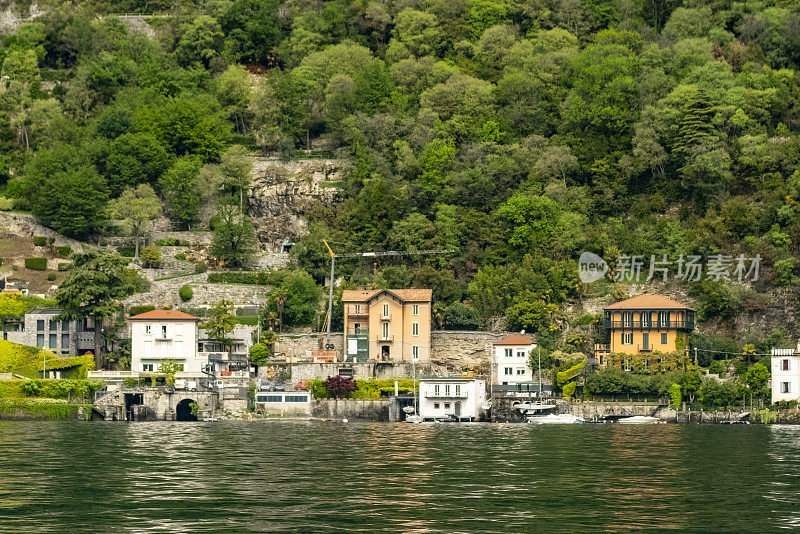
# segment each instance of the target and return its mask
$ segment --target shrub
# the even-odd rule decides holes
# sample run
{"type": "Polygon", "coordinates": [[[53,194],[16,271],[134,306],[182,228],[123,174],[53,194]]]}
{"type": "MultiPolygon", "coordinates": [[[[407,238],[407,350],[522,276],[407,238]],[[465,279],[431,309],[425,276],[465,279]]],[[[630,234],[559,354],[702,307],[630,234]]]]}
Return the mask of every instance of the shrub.
{"type": "Polygon", "coordinates": [[[574,381],[567,384],[562,387],[562,394],[565,399],[569,399],[573,397],[575,393],[577,385],[574,381]]]}
{"type": "Polygon", "coordinates": [[[8,211],[14,208],[14,200],[3,196],[0,196],[0,211],[8,211]]]}
{"type": "Polygon", "coordinates": [[[49,273],[47,276],[47,280],[50,281],[55,281],[56,279],[56,274],[54,273],[49,273]]]}
{"type": "Polygon", "coordinates": [[[186,259],[187,257],[185,252],[183,252],[176,255],[175,254],[175,259],[182,261],[186,261],[186,259]]]}
{"type": "Polygon", "coordinates": [[[682,402],[682,393],[680,385],[676,383],[672,383],[669,387],[668,391],[670,399],[670,404],[671,408],[675,410],[679,410],[681,406],[682,402]]]}
{"type": "Polygon", "coordinates": [[[42,257],[35,257],[31,258],[25,258],[25,267],[30,270],[45,271],[47,268],[47,259],[42,257]]]}
{"type": "Polygon", "coordinates": [[[47,238],[44,236],[35,236],[33,239],[33,244],[36,246],[46,246],[47,242],[47,238]]]}
{"type": "Polygon", "coordinates": [[[135,253],[135,247],[133,246],[122,246],[117,248],[117,252],[122,256],[131,258],[134,257],[135,253]]]}
{"type": "Polygon", "coordinates": [[[49,237],[48,239],[48,243],[51,247],[54,244],[55,240],[55,238],[53,237],[49,237]]]}
{"type": "Polygon", "coordinates": [[[164,238],[156,241],[155,244],[157,246],[189,246],[189,242],[185,240],[181,240],[177,238],[164,238]]]}
{"type": "Polygon", "coordinates": [[[349,377],[338,376],[329,377],[324,381],[323,386],[328,395],[334,398],[345,398],[358,389],[356,382],[353,378],[349,377]]]}
{"type": "Polygon", "coordinates": [[[148,268],[155,268],[159,266],[162,259],[160,251],[156,246],[146,246],[141,252],[141,259],[144,266],[148,268]]]}
{"type": "Polygon", "coordinates": [[[195,264],[194,271],[197,274],[203,273],[207,271],[208,267],[204,262],[199,262],[195,264]]]}
{"type": "Polygon", "coordinates": [[[67,271],[72,268],[73,264],[70,262],[63,262],[58,264],[57,269],[59,271],[67,271]]]}
{"type": "Polygon", "coordinates": [[[156,308],[152,305],[140,305],[136,306],[131,306],[129,310],[129,316],[133,316],[148,312],[148,311],[152,311],[156,308]]]}
{"type": "Polygon", "coordinates": [[[98,244],[100,245],[98,246],[104,247],[108,245],[108,240],[104,238],[100,238],[98,244]]]}
{"type": "Polygon", "coordinates": [[[61,258],[67,258],[71,255],[72,251],[71,247],[69,246],[58,246],[57,248],[56,246],[56,251],[57,255],[61,258]]]}
{"type": "Polygon", "coordinates": [[[182,301],[187,302],[193,298],[193,289],[188,285],[183,285],[179,290],[179,296],[182,301]]]}

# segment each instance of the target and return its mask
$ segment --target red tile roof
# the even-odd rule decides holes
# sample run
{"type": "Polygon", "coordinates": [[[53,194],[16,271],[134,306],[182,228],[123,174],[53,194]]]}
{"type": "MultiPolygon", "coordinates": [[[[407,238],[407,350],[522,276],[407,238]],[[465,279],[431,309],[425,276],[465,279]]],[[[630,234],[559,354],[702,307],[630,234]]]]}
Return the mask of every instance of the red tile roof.
{"type": "Polygon", "coordinates": [[[130,320],[189,320],[200,321],[200,318],[183,312],[178,310],[153,310],[130,317],[130,320]]]}
{"type": "Polygon", "coordinates": [[[657,295],[645,295],[636,296],[626,300],[615,303],[604,308],[606,310],[639,309],[684,309],[693,310],[693,308],[663,296],[657,295]]]}
{"type": "Polygon", "coordinates": [[[495,343],[495,345],[510,345],[519,346],[530,345],[534,342],[529,336],[522,334],[509,334],[495,343]]]}
{"type": "Polygon", "coordinates": [[[384,292],[388,292],[396,296],[401,300],[407,302],[430,302],[432,299],[432,289],[386,289],[384,290],[345,290],[342,295],[341,302],[365,302],[384,292]]]}

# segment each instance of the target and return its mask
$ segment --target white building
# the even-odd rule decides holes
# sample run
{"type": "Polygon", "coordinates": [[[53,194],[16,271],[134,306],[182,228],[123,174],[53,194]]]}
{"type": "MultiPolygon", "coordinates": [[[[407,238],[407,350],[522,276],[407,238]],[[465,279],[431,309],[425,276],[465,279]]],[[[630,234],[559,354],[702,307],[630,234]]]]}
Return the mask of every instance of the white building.
{"type": "Polygon", "coordinates": [[[772,389],[772,403],[784,400],[800,400],[800,343],[799,341],[797,349],[772,349],[771,359],[772,389]]]}
{"type": "Polygon", "coordinates": [[[419,413],[425,420],[432,420],[442,418],[454,418],[460,421],[469,421],[478,420],[483,412],[483,405],[486,400],[486,385],[484,380],[451,378],[433,378],[419,380],[419,413]]]}
{"type": "Polygon", "coordinates": [[[255,402],[256,410],[269,415],[292,416],[311,416],[311,393],[303,391],[258,391],[255,395],[255,402]]]}
{"type": "Polygon", "coordinates": [[[513,385],[524,383],[529,383],[533,381],[533,374],[530,364],[530,355],[535,345],[530,337],[522,334],[512,334],[501,339],[494,344],[493,363],[494,384],[513,385]]]}
{"type": "Polygon", "coordinates": [[[202,366],[208,361],[207,356],[198,354],[198,324],[200,318],[175,310],[154,310],[131,317],[131,368],[132,372],[158,372],[161,361],[168,360],[178,364],[178,371],[191,375],[202,376],[202,366]]]}

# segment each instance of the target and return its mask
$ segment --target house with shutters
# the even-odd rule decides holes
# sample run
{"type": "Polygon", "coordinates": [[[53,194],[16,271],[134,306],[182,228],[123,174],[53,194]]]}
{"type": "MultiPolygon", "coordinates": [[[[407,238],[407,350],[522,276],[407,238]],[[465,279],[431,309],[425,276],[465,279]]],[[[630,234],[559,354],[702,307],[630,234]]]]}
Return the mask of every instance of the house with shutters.
{"type": "Polygon", "coordinates": [[[604,308],[602,324],[606,335],[607,342],[603,344],[595,344],[593,354],[597,365],[604,366],[608,364],[610,355],[614,354],[647,356],[652,353],[687,353],[688,349],[687,334],[694,330],[695,322],[695,309],[663,296],[644,294],[611,305],[604,308]]]}
{"type": "Polygon", "coordinates": [[[344,361],[353,362],[365,362],[371,360],[381,362],[411,362],[415,360],[422,363],[430,362],[432,289],[384,289],[382,290],[345,290],[341,298],[344,308],[344,361]]]}
{"type": "Polygon", "coordinates": [[[535,346],[533,340],[525,334],[509,334],[494,343],[493,364],[493,373],[495,384],[500,385],[514,385],[532,382],[533,378],[530,356],[535,346]]]}
{"type": "Polygon", "coordinates": [[[201,318],[176,310],[153,310],[130,317],[131,331],[131,370],[135,372],[158,372],[161,361],[170,361],[176,364],[180,372],[195,374],[201,376],[203,366],[208,360],[206,355],[200,356],[198,352],[198,324],[201,318]]]}

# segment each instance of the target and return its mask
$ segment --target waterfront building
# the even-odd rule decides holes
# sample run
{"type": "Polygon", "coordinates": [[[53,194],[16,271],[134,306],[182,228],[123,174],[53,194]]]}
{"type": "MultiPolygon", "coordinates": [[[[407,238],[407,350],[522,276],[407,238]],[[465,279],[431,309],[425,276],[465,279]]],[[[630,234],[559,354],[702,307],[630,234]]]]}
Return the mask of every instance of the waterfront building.
{"type": "Polygon", "coordinates": [[[269,415],[290,416],[311,416],[311,393],[304,391],[258,391],[255,395],[255,405],[256,411],[269,415]]]}
{"type": "Polygon", "coordinates": [[[686,305],[659,295],[641,295],[613,304],[604,308],[603,324],[607,340],[606,344],[596,344],[592,353],[598,366],[607,366],[611,354],[644,356],[646,361],[648,355],[655,352],[661,354],[678,353],[682,356],[688,354],[688,335],[695,327],[695,310],[686,305]]]}
{"type": "Polygon", "coordinates": [[[800,400],[800,341],[795,349],[777,349],[773,348],[771,352],[771,378],[772,402],[797,400],[800,400]]]}
{"type": "Polygon", "coordinates": [[[493,352],[493,368],[494,384],[503,385],[514,385],[533,382],[533,377],[530,356],[535,346],[532,339],[528,336],[523,334],[510,334],[494,343],[493,352]]]}
{"type": "Polygon", "coordinates": [[[206,364],[210,363],[214,365],[214,372],[223,377],[231,377],[235,374],[248,371],[248,354],[251,343],[251,329],[239,324],[224,342],[209,338],[204,330],[199,327],[200,318],[177,310],[153,310],[130,317],[131,357],[131,370],[135,373],[157,373],[162,361],[170,361],[176,364],[178,372],[184,377],[200,377],[206,364]]]}
{"type": "Polygon", "coordinates": [[[430,362],[431,330],[431,313],[432,289],[387,289],[385,290],[345,290],[341,298],[344,308],[344,360],[351,362],[364,362],[371,360],[382,362],[411,362],[413,358],[422,363],[430,362]]]}
{"type": "Polygon", "coordinates": [[[154,310],[130,317],[131,329],[131,370],[134,372],[157,373],[162,361],[169,361],[176,364],[178,372],[200,375],[207,358],[201,358],[198,354],[198,324],[201,318],[176,310],[154,310]]]}
{"type": "Polygon", "coordinates": [[[476,421],[480,419],[483,413],[483,406],[486,401],[486,384],[484,380],[463,378],[428,378],[419,380],[419,414],[425,420],[447,419],[461,421],[476,421]]]}

